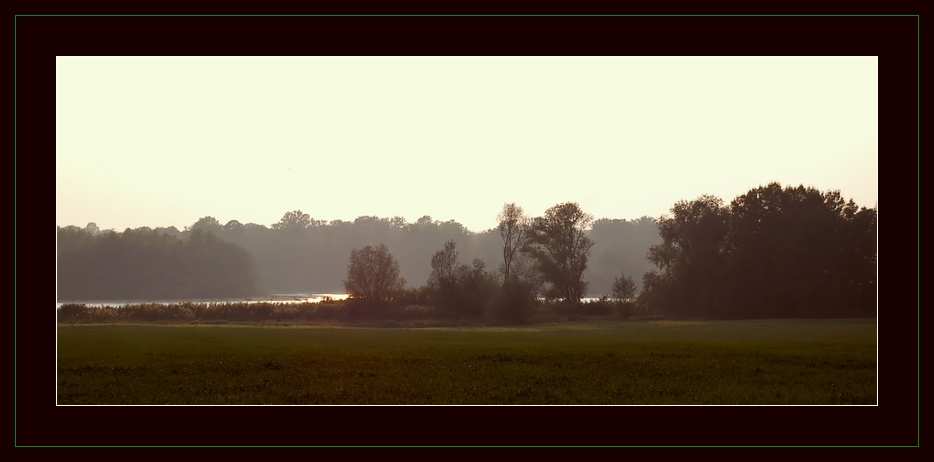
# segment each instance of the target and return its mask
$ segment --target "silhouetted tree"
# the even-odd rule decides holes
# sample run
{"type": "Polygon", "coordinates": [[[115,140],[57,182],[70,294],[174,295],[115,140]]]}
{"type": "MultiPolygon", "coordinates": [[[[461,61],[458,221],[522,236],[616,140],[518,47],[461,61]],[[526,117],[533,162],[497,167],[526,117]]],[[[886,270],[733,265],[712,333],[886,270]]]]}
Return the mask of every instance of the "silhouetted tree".
{"type": "Polygon", "coordinates": [[[524,249],[537,261],[537,266],[545,280],[549,282],[554,290],[567,301],[577,303],[586,293],[587,283],[582,280],[582,275],[587,266],[590,250],[594,243],[584,232],[593,224],[593,216],[583,212],[577,203],[563,203],[546,210],[544,217],[535,218],[529,230],[528,244],[524,249]]]}
{"type": "Polygon", "coordinates": [[[729,209],[725,208],[721,199],[708,195],[704,195],[693,201],[680,201],[671,208],[671,216],[663,215],[656,223],[663,242],[650,248],[647,258],[661,270],[657,283],[666,284],[675,291],[669,299],[672,303],[664,309],[669,313],[693,316],[712,316],[716,314],[718,297],[722,295],[717,292],[720,285],[718,279],[722,277],[726,262],[725,257],[729,227],[729,209]]]}
{"type": "Polygon", "coordinates": [[[453,306],[456,302],[457,292],[457,262],[458,254],[455,241],[451,240],[446,242],[443,249],[435,253],[431,259],[431,271],[427,283],[431,296],[432,304],[436,306],[449,307],[453,306]]]}
{"type": "Polygon", "coordinates": [[[611,294],[612,298],[621,301],[628,301],[635,298],[636,288],[635,282],[633,280],[630,276],[623,274],[615,279],[612,288],[611,294]]]}
{"type": "Polygon", "coordinates": [[[502,211],[497,217],[499,224],[498,228],[503,241],[503,263],[502,270],[504,283],[510,279],[510,272],[513,262],[519,254],[527,238],[527,229],[529,222],[528,218],[524,214],[522,208],[513,203],[505,204],[502,211]]]}
{"type": "Polygon", "coordinates": [[[389,301],[394,294],[404,289],[405,280],[400,277],[400,268],[398,262],[389,252],[386,244],[381,244],[375,248],[369,245],[362,248],[352,250],[346,278],[343,282],[348,293],[355,298],[389,301]]]}

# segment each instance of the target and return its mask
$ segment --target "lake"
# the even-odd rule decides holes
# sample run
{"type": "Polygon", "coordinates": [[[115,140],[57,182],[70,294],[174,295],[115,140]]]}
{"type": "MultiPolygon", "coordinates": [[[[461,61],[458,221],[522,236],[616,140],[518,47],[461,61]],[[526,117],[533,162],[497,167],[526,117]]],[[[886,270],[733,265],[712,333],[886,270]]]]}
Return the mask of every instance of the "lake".
{"type": "MultiPolygon", "coordinates": [[[[260,297],[238,298],[214,298],[192,299],[163,299],[141,300],[136,299],[106,300],[66,300],[57,302],[56,308],[60,308],[64,303],[72,303],[98,307],[107,306],[120,306],[128,304],[149,303],[169,304],[180,303],[187,301],[198,303],[258,303],[263,302],[286,303],[317,303],[329,297],[335,300],[342,300],[348,298],[350,294],[342,293],[293,293],[291,294],[274,294],[260,297]]],[[[580,301],[587,302],[599,301],[599,297],[585,297],[580,301]]]]}
{"type": "Polygon", "coordinates": [[[213,298],[191,299],[173,299],[129,300],[125,299],[117,300],[66,300],[57,302],[56,309],[67,303],[73,303],[99,307],[106,306],[120,306],[128,304],[149,303],[169,304],[180,303],[187,301],[198,303],[258,303],[263,302],[286,303],[314,303],[319,302],[329,297],[336,300],[346,299],[349,295],[344,293],[338,294],[310,293],[294,293],[290,294],[274,294],[266,296],[242,298],[213,298]]]}

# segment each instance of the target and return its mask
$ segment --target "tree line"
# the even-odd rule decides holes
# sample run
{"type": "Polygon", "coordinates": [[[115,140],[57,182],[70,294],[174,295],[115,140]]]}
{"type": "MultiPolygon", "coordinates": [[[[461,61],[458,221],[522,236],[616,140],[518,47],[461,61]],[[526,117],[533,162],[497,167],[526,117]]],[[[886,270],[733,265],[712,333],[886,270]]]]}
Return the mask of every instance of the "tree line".
{"type": "Polygon", "coordinates": [[[360,217],[352,222],[315,220],[301,211],[288,212],[272,227],[231,221],[223,225],[212,217],[204,217],[182,231],[166,228],[100,232],[92,223],[83,229],[71,226],[59,229],[59,286],[61,298],[123,298],[232,297],[268,291],[345,291],[353,295],[347,306],[373,314],[387,307],[428,307],[452,318],[494,317],[521,323],[545,302],[566,311],[591,309],[580,302],[588,293],[607,294],[606,303],[649,314],[718,318],[871,316],[875,313],[876,241],[877,211],[844,201],[839,192],[771,184],[753,189],[728,203],[708,194],[691,201],[679,201],[660,219],[595,220],[575,203],[556,204],[539,217],[529,217],[517,204],[505,204],[498,217],[498,227],[474,234],[455,221],[439,222],[426,216],[411,224],[400,218],[360,217]],[[158,291],[169,286],[172,296],[158,291]]]}
{"type": "MultiPolygon", "coordinates": [[[[859,208],[852,200],[845,202],[838,191],[821,192],[804,186],[783,188],[776,182],[739,195],[728,205],[715,196],[703,195],[692,201],[679,201],[657,221],[661,242],[650,247],[646,258],[657,267],[643,274],[643,289],[636,300],[637,283],[624,271],[615,278],[611,290],[612,304],[636,307],[646,313],[703,318],[850,317],[875,316],[877,260],[876,243],[877,209],[859,208]]],[[[583,277],[594,242],[586,232],[595,221],[574,202],[548,208],[543,217],[529,218],[517,204],[506,204],[499,216],[501,262],[494,271],[486,271],[484,261],[475,258],[471,264],[459,263],[456,241],[448,241],[431,259],[432,272],[422,289],[400,290],[404,283],[397,283],[398,263],[383,244],[351,255],[344,287],[353,297],[386,304],[398,300],[425,303],[446,309],[452,317],[478,317],[485,313],[518,322],[528,319],[540,296],[580,307],[589,282],[583,277]],[[361,292],[355,288],[364,284],[385,288],[376,292],[361,292]]]]}
{"type": "MultiPolygon", "coordinates": [[[[180,230],[174,227],[140,228],[132,231],[165,234],[184,240],[194,231],[213,234],[232,244],[242,247],[254,257],[260,286],[270,293],[339,293],[345,291],[342,281],[350,252],[368,245],[386,244],[400,264],[402,278],[419,283],[426,280],[431,272],[430,262],[434,252],[443,247],[446,242],[454,240],[461,255],[467,262],[480,258],[488,268],[495,268],[501,260],[499,230],[494,228],[480,232],[472,232],[454,220],[440,221],[426,215],[411,223],[401,217],[383,218],[364,216],[349,221],[339,220],[325,221],[315,219],[300,210],[286,212],[279,221],[270,226],[231,220],[224,224],[209,215],[180,230]]],[[[587,233],[595,242],[592,252],[592,263],[585,271],[585,279],[590,282],[589,293],[606,294],[621,268],[632,274],[641,274],[652,267],[644,256],[650,245],[660,242],[654,218],[644,217],[637,220],[597,219],[587,233]]],[[[74,232],[83,231],[92,236],[98,236],[111,231],[101,231],[92,223],[84,228],[69,226],[63,228],[74,232]]]]}

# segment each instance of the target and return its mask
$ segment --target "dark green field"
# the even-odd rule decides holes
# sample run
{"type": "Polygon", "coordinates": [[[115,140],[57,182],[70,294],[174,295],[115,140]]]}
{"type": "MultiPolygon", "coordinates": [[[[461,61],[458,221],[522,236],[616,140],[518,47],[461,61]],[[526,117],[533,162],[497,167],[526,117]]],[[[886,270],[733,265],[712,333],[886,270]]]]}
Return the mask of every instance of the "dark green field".
{"type": "Polygon", "coordinates": [[[848,320],[577,322],[513,328],[486,327],[399,329],[333,327],[281,327],[181,325],[58,325],[58,404],[591,404],[876,404],[876,320],[870,319],[848,320]]]}

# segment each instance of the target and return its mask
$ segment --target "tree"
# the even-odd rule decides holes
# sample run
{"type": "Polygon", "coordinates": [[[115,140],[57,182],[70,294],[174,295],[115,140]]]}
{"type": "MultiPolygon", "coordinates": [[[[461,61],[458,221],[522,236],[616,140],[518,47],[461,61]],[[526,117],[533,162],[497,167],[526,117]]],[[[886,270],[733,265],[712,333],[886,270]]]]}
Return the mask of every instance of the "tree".
{"type": "Polygon", "coordinates": [[[432,271],[428,280],[428,285],[435,293],[442,294],[448,292],[450,288],[455,284],[456,278],[457,260],[458,254],[455,241],[450,240],[445,243],[444,249],[435,253],[431,260],[432,271]]]}
{"type": "Polygon", "coordinates": [[[220,234],[221,229],[222,231],[222,226],[219,221],[215,218],[211,216],[207,216],[202,218],[201,218],[191,226],[190,230],[201,230],[207,232],[211,232],[216,234],[220,234]]]}
{"type": "Polygon", "coordinates": [[[636,287],[635,283],[630,276],[624,274],[616,278],[612,286],[612,298],[613,298],[619,301],[627,301],[631,300],[635,297],[636,287]]]}
{"type": "Polygon", "coordinates": [[[272,225],[272,229],[303,229],[309,227],[311,223],[310,215],[304,213],[300,210],[296,210],[294,211],[286,212],[280,220],[279,222],[272,225]]]}
{"type": "Polygon", "coordinates": [[[383,301],[388,301],[397,293],[405,287],[405,280],[400,277],[400,268],[397,260],[389,252],[386,244],[381,244],[375,248],[368,245],[361,249],[352,250],[346,278],[343,282],[346,290],[352,297],[383,301]]]}
{"type": "Polygon", "coordinates": [[[557,205],[545,211],[545,216],[535,218],[529,230],[528,243],[524,250],[534,258],[543,277],[567,301],[577,303],[586,294],[587,283],[582,280],[582,275],[587,266],[590,250],[595,243],[584,234],[594,221],[593,216],[583,212],[577,203],[566,203],[557,205]]]}
{"type": "Polygon", "coordinates": [[[527,229],[529,222],[528,217],[524,215],[522,208],[513,203],[505,204],[502,211],[497,217],[499,224],[498,228],[503,241],[503,266],[502,270],[504,283],[508,281],[511,275],[510,271],[514,262],[522,249],[528,236],[527,229]]]}
{"type": "Polygon", "coordinates": [[[406,226],[405,218],[400,216],[394,216],[393,218],[389,220],[390,224],[391,227],[395,229],[402,229],[406,226]]]}
{"type": "Polygon", "coordinates": [[[729,231],[729,208],[725,207],[721,199],[710,195],[703,195],[692,201],[679,201],[671,209],[671,216],[663,215],[656,224],[663,243],[650,246],[647,258],[659,269],[654,289],[671,291],[663,299],[669,302],[662,308],[672,313],[693,316],[714,316],[718,308],[716,300],[724,294],[718,291],[719,283],[725,269],[726,259],[727,235],[729,231]]]}
{"type": "Polygon", "coordinates": [[[181,231],[179,231],[174,225],[169,227],[157,227],[154,231],[159,234],[167,234],[171,236],[178,237],[181,235],[181,231]]]}
{"type": "Polygon", "coordinates": [[[424,227],[430,226],[433,222],[431,216],[425,215],[418,219],[416,223],[417,226],[424,227]]]}

